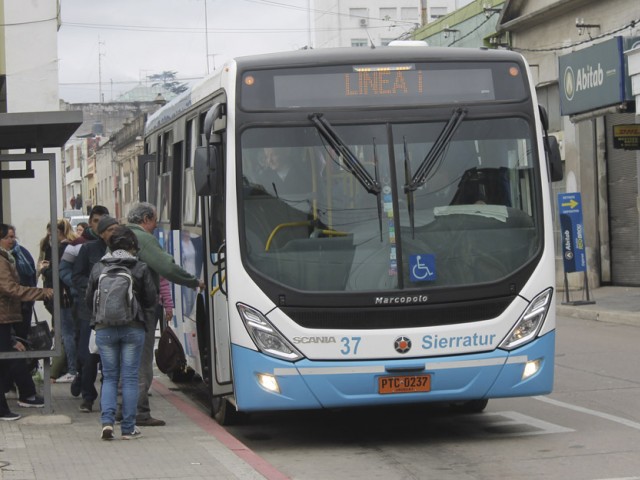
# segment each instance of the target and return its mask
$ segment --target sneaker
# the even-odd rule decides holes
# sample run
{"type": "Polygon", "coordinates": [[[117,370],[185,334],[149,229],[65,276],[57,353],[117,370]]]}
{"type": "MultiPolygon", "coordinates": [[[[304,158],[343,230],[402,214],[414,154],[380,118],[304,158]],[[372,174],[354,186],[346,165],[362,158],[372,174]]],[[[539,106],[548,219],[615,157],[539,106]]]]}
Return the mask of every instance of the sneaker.
{"type": "Polygon", "coordinates": [[[93,402],[92,401],[84,400],[81,404],[79,408],[79,411],[83,412],[88,413],[92,412],[93,404],[93,402]]]}
{"type": "Polygon", "coordinates": [[[81,393],[82,388],[80,375],[79,374],[74,376],[74,378],[70,386],[70,392],[73,397],[78,397],[81,393]]]}
{"type": "Polygon", "coordinates": [[[149,417],[145,419],[136,419],[136,424],[140,426],[147,426],[151,427],[158,426],[162,426],[166,425],[166,422],[162,420],[151,417],[149,417]]]}
{"type": "Polygon", "coordinates": [[[7,412],[1,415],[0,416],[0,421],[13,421],[17,420],[21,418],[21,415],[16,413],[11,412],[7,412]]]}
{"type": "Polygon", "coordinates": [[[114,439],[114,435],[113,426],[111,425],[104,425],[102,428],[101,439],[107,441],[112,440],[114,439]]]}
{"type": "Polygon", "coordinates": [[[36,395],[31,399],[19,399],[17,403],[18,403],[18,406],[28,408],[40,408],[44,407],[44,398],[38,395],[36,395]]]}
{"type": "Polygon", "coordinates": [[[123,433],[121,438],[124,440],[128,440],[135,439],[142,437],[142,434],[140,430],[135,426],[133,431],[131,433],[125,434],[123,433]]]}
{"type": "Polygon", "coordinates": [[[67,373],[62,376],[56,379],[54,383],[72,383],[76,376],[76,375],[68,373],[67,373]]]}

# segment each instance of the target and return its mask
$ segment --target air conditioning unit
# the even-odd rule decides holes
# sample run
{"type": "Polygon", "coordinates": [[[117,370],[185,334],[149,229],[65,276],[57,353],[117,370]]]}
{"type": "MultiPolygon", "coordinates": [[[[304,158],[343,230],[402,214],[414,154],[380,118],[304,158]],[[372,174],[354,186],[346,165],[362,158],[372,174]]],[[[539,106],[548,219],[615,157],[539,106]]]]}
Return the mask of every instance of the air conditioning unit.
{"type": "Polygon", "coordinates": [[[363,27],[367,26],[368,22],[366,18],[362,18],[358,20],[361,27],[363,27]]]}

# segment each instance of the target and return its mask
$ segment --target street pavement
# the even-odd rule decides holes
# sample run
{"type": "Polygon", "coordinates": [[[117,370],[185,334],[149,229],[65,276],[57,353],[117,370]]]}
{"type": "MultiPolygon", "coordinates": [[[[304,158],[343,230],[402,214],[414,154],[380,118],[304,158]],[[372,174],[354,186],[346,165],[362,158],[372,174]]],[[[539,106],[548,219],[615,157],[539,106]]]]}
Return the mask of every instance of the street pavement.
{"type": "MultiPolygon", "coordinates": [[[[287,477],[228,433],[182,393],[164,375],[154,378],[151,397],[152,415],[166,421],[168,425],[161,427],[141,427],[143,438],[123,442],[119,437],[119,426],[116,426],[116,440],[108,442],[100,440],[100,412],[84,413],[79,411],[80,400],[70,395],[69,384],[54,384],[51,389],[53,414],[46,414],[40,409],[29,409],[18,407],[16,397],[8,394],[8,402],[13,411],[23,414],[23,418],[14,422],[0,422],[0,480],[77,480],[174,479],[188,480],[205,479],[283,479],[287,477]]],[[[589,297],[593,304],[580,304],[587,296],[582,292],[570,292],[569,303],[562,291],[557,293],[557,316],[568,316],[591,321],[612,322],[640,326],[640,288],[626,287],[602,287],[591,291],[589,297]]]]}
{"type": "Polygon", "coordinates": [[[53,384],[51,389],[53,413],[46,415],[39,409],[18,407],[15,395],[8,394],[7,399],[12,411],[25,415],[21,420],[9,422],[0,421],[0,480],[54,480],[191,479],[282,479],[287,478],[229,434],[204,412],[178,391],[165,376],[154,378],[150,400],[153,416],[165,420],[167,424],[162,427],[140,427],[144,437],[126,441],[120,439],[119,425],[115,426],[115,439],[111,441],[100,440],[101,429],[99,408],[88,414],[78,410],[81,400],[70,395],[70,384],[53,384]]]}

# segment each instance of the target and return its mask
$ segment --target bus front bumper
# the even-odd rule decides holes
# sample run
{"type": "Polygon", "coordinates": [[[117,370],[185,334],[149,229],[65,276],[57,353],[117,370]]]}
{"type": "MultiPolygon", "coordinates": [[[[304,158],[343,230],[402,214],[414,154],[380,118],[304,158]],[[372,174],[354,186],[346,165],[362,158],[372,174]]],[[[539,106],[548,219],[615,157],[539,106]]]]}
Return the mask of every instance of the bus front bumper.
{"type": "Polygon", "coordinates": [[[520,348],[512,351],[496,350],[491,352],[456,356],[365,361],[317,361],[303,360],[292,363],[273,358],[256,351],[233,345],[232,349],[236,403],[240,411],[258,411],[333,408],[436,402],[456,402],[468,400],[539,395],[552,391],[554,375],[555,330],[520,348]],[[429,375],[429,392],[379,393],[380,377],[429,375]]]}

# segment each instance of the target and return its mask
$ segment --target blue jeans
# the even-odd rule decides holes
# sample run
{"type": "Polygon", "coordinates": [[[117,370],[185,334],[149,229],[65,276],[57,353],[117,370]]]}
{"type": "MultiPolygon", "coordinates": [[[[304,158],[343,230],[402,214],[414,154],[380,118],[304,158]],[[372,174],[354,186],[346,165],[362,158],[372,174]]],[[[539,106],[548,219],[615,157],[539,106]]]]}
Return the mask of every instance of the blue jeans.
{"type": "Polygon", "coordinates": [[[128,434],[134,432],[138,397],[138,373],[140,365],[140,359],[145,338],[145,330],[141,324],[140,328],[127,326],[117,327],[107,327],[96,330],[96,342],[101,358],[103,374],[103,382],[101,394],[101,425],[113,425],[115,421],[119,379],[122,386],[122,411],[121,434],[128,434]]]}
{"type": "Polygon", "coordinates": [[[75,337],[75,324],[71,308],[60,308],[61,316],[61,335],[67,359],[67,370],[69,374],[76,375],[77,373],[77,349],[75,337]]]}

